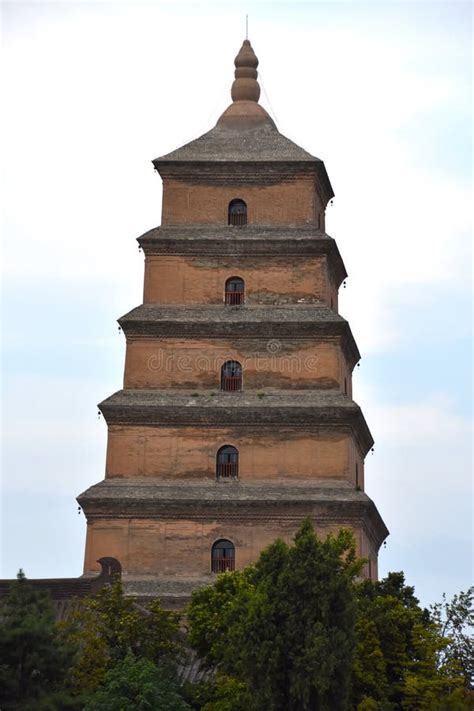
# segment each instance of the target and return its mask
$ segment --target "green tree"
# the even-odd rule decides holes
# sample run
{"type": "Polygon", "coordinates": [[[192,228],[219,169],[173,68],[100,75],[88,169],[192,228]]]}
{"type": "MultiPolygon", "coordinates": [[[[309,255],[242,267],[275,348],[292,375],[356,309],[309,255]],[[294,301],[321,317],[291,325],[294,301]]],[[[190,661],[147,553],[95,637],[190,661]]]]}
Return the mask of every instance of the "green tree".
{"type": "Polygon", "coordinates": [[[352,693],[356,700],[356,708],[360,711],[369,711],[373,708],[377,711],[392,711],[393,705],[388,702],[388,685],[386,661],[382,650],[377,628],[375,622],[366,616],[358,615],[355,629],[356,637],[356,644],[353,669],[353,688],[352,693]]]}
{"type": "Polygon", "coordinates": [[[102,685],[90,694],[88,701],[84,707],[84,711],[143,711],[147,710],[178,711],[190,711],[191,707],[184,701],[172,676],[166,668],[158,667],[149,659],[135,656],[129,651],[123,659],[119,661],[106,672],[102,685]]]}
{"type": "Polygon", "coordinates": [[[448,601],[444,593],[441,602],[430,607],[433,621],[437,624],[441,636],[447,640],[447,644],[438,656],[438,663],[441,667],[457,661],[463,675],[466,690],[474,688],[474,586],[465,591],[453,596],[452,600],[448,601]]]}
{"type": "Polygon", "coordinates": [[[249,690],[245,682],[240,681],[232,677],[218,674],[213,688],[206,702],[198,707],[202,711],[241,711],[249,706],[249,690]]]}
{"type": "Polygon", "coordinates": [[[179,617],[174,613],[163,610],[159,600],[155,599],[146,605],[139,606],[130,598],[124,595],[121,582],[118,577],[111,586],[104,587],[96,596],[82,600],[67,624],[68,637],[80,648],[69,674],[69,684],[77,693],[94,690],[104,681],[107,672],[131,653],[136,657],[147,659],[160,666],[165,665],[169,667],[178,664],[183,648],[179,633],[179,617]]]}
{"type": "Polygon", "coordinates": [[[372,699],[382,705],[382,711],[400,708],[403,692],[404,674],[408,664],[410,642],[413,625],[423,614],[414,595],[414,590],[404,585],[403,574],[391,573],[385,580],[374,583],[369,580],[360,583],[356,588],[358,603],[358,616],[356,628],[356,652],[353,673],[353,696],[356,706],[364,700],[372,699]]]}
{"type": "Polygon", "coordinates": [[[356,650],[353,672],[353,691],[354,707],[359,711],[367,711],[372,708],[382,711],[397,711],[402,709],[417,711],[455,711],[466,708],[463,700],[462,683],[459,665],[451,662],[439,663],[448,642],[440,633],[439,625],[431,617],[428,611],[421,608],[412,587],[405,585],[403,573],[390,573],[385,579],[377,582],[366,581],[356,586],[358,602],[358,616],[356,628],[356,650]]]}
{"type": "Polygon", "coordinates": [[[356,611],[352,578],[360,571],[363,562],[356,558],[353,536],[345,530],[320,541],[308,519],[296,535],[294,545],[290,546],[279,539],[265,550],[254,568],[219,576],[215,585],[194,592],[188,612],[191,642],[204,660],[223,674],[234,678],[241,683],[242,708],[273,711],[331,711],[348,709],[356,611]]]}
{"type": "Polygon", "coordinates": [[[74,702],[68,693],[63,690],[64,680],[74,655],[74,646],[67,642],[64,636],[55,623],[53,606],[49,594],[34,589],[20,570],[8,593],[0,602],[0,708],[5,709],[64,709],[73,708],[74,702]]]}

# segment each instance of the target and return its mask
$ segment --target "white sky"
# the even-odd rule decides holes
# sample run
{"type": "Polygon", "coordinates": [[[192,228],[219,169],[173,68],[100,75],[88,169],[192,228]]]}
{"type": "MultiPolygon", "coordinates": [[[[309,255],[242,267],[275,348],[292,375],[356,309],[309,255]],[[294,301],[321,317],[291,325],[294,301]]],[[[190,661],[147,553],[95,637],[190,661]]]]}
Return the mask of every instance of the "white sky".
{"type": "Polygon", "coordinates": [[[229,102],[234,58],[242,42],[248,11],[251,40],[260,62],[263,103],[276,117],[279,130],[325,162],[336,196],[327,218],[328,232],[336,238],[350,276],[339,309],[349,320],[364,359],[354,375],[354,396],[363,408],[376,441],[376,454],[367,461],[367,487],[392,533],[380,557],[381,572],[403,569],[425,603],[467,586],[471,581],[472,463],[470,444],[470,372],[472,16],[469,2],[210,3],[14,2],[2,4],[3,267],[3,507],[2,577],[12,577],[21,565],[31,577],[81,574],[85,520],[75,512],[74,496],[104,476],[105,424],[96,419],[95,403],[121,386],[124,353],[114,320],[141,301],[143,262],[134,238],[160,223],[161,184],[150,161],[210,129],[229,102]]]}

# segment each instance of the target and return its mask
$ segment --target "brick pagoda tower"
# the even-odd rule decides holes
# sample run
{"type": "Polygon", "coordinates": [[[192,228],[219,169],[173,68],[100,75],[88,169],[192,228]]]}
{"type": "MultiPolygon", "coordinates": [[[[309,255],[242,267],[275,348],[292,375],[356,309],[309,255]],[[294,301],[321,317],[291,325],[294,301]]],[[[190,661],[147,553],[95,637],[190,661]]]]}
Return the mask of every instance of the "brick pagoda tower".
{"type": "Polygon", "coordinates": [[[97,559],[111,557],[120,561],[126,591],[137,596],[160,595],[167,606],[183,606],[194,587],[211,582],[215,573],[254,563],[263,548],[279,536],[289,541],[305,517],[310,516],[321,536],[345,526],[353,530],[360,554],[369,560],[364,574],[376,578],[378,549],[388,532],[373,502],[364,492],[364,459],[374,442],[361,411],[352,399],[351,373],[360,356],[347,321],[338,314],[338,289],[347,273],[334,240],[325,233],[325,207],[334,194],[323,163],[280,134],[268,113],[258,104],[257,59],[247,39],[237,57],[231,104],[210,132],[152,163],[163,179],[162,224],[138,239],[145,254],[144,303],[118,320],[126,337],[124,388],[99,404],[109,428],[105,479],[77,497],[88,520],[84,573],[91,576],[100,569],[97,559]]]}

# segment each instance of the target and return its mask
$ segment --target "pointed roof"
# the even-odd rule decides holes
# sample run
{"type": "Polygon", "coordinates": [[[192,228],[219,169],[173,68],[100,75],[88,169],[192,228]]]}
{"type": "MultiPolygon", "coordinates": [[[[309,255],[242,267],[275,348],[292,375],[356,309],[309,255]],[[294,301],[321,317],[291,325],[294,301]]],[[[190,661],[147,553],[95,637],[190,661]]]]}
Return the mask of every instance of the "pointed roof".
{"type": "Polygon", "coordinates": [[[249,41],[245,39],[235,61],[235,77],[231,90],[232,102],[219,119],[215,127],[200,137],[162,157],[155,159],[153,163],[157,169],[170,163],[193,162],[302,162],[308,164],[317,164],[317,170],[331,195],[332,191],[323,162],[306,151],[279,132],[273,120],[259,103],[260,89],[257,79],[258,60],[249,41]]]}

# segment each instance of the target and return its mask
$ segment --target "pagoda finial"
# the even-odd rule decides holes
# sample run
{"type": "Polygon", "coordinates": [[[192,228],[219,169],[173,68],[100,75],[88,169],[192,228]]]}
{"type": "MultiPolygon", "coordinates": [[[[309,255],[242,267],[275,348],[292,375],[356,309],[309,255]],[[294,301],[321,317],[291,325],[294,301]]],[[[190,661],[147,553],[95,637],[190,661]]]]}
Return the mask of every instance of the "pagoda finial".
{"type": "Polygon", "coordinates": [[[235,79],[232,86],[231,93],[233,102],[244,101],[249,101],[258,102],[260,95],[260,87],[257,81],[257,72],[258,60],[248,39],[245,39],[239,52],[235,59],[235,79]]]}
{"type": "Polygon", "coordinates": [[[257,80],[257,69],[259,62],[248,39],[245,39],[239,52],[235,59],[235,78],[231,90],[232,102],[218,120],[217,125],[229,129],[246,130],[264,124],[276,130],[276,126],[267,112],[258,102],[260,95],[260,87],[257,80]]]}

